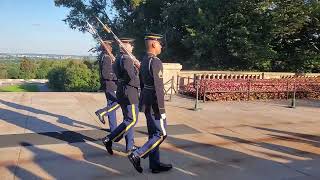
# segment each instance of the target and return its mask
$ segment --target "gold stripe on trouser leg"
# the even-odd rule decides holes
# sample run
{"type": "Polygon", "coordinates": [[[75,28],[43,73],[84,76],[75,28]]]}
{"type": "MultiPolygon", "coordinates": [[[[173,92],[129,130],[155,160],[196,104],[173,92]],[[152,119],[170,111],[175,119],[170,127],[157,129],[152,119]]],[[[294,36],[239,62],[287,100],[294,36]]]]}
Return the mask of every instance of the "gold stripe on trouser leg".
{"type": "Polygon", "coordinates": [[[168,135],[166,133],[166,131],[164,127],[164,123],[162,117],[160,120],[160,126],[162,130],[163,136],[161,136],[161,138],[152,145],[145,153],[140,156],[141,157],[145,156],[146,154],[161,143],[164,137],[164,136],[168,135]]]}
{"type": "Polygon", "coordinates": [[[104,116],[107,112],[105,111],[101,113],[100,112],[100,116],[104,116]]]}
{"type": "Polygon", "coordinates": [[[155,141],[157,142],[153,144],[145,153],[140,156],[141,157],[145,156],[147,153],[160,144],[163,139],[163,137],[162,135],[158,141],[155,141]]]}
{"type": "Polygon", "coordinates": [[[119,107],[119,104],[116,105],[108,110],[101,113],[100,116],[104,116],[107,112],[110,112],[114,110],[118,107],[119,107]]]}
{"type": "Polygon", "coordinates": [[[136,105],[132,104],[132,112],[133,120],[121,133],[112,140],[113,141],[115,141],[117,139],[127,131],[136,123],[136,119],[135,106],[136,105]]]}
{"type": "Polygon", "coordinates": [[[114,110],[118,107],[119,107],[119,104],[116,105],[108,110],[107,112],[110,112],[114,110]]]}

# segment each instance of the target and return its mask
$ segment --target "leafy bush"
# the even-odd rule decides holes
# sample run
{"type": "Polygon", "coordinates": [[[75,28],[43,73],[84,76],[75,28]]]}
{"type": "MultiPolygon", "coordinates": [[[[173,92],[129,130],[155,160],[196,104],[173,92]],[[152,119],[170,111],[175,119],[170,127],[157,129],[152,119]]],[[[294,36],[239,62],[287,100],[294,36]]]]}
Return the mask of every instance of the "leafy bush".
{"type": "Polygon", "coordinates": [[[7,74],[8,74],[7,78],[10,79],[18,79],[20,75],[19,65],[17,64],[9,64],[11,65],[7,65],[7,74]]]}
{"type": "Polygon", "coordinates": [[[36,78],[39,79],[47,79],[48,77],[48,73],[54,68],[53,64],[54,66],[54,61],[48,60],[43,60],[42,62],[41,60],[37,68],[36,74],[36,78]]]}
{"type": "Polygon", "coordinates": [[[48,84],[51,89],[59,91],[65,91],[65,78],[66,67],[56,66],[58,67],[53,68],[48,74],[48,78],[49,82],[48,84]]]}
{"type": "Polygon", "coordinates": [[[54,68],[50,71],[48,76],[49,82],[49,86],[55,90],[62,91],[74,91],[87,92],[96,91],[98,90],[100,85],[99,82],[99,75],[98,70],[95,65],[90,65],[89,67],[93,67],[90,70],[88,67],[88,63],[85,64],[81,61],[71,61],[66,65],[58,66],[54,68]]]}
{"type": "Polygon", "coordinates": [[[100,88],[100,78],[99,71],[96,67],[96,69],[94,69],[93,68],[92,73],[90,81],[90,90],[88,91],[92,91],[95,92],[99,90],[100,88]]]}
{"type": "Polygon", "coordinates": [[[65,89],[67,91],[88,91],[89,89],[89,84],[91,76],[91,72],[87,67],[85,64],[76,62],[71,62],[66,69],[65,76],[66,74],[65,89]]]}

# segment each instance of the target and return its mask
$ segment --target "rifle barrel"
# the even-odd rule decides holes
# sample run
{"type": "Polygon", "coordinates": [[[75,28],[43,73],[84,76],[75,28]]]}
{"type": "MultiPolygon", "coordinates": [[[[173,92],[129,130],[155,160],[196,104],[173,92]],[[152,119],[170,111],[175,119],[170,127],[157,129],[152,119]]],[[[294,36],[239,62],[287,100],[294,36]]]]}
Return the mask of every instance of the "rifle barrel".
{"type": "Polygon", "coordinates": [[[107,32],[112,34],[114,39],[115,39],[120,46],[125,52],[125,53],[129,55],[132,60],[133,58],[134,63],[138,69],[140,66],[140,62],[136,59],[132,53],[128,51],[122,42],[111,29],[110,27],[109,27],[105,24],[96,16],[95,17],[100,23],[107,32]]]}
{"type": "Polygon", "coordinates": [[[111,58],[113,62],[115,61],[115,57],[114,56],[110,50],[103,41],[103,40],[94,27],[87,21],[87,23],[89,27],[98,38],[98,39],[102,45],[103,47],[107,52],[111,58]]]}

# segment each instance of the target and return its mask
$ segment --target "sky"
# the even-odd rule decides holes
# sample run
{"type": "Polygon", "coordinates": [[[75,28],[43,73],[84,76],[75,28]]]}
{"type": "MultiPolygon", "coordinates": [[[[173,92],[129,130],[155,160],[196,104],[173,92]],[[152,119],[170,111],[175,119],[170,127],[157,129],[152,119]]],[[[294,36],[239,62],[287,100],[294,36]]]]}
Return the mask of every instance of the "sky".
{"type": "Polygon", "coordinates": [[[68,13],[68,9],[60,7],[56,7],[54,4],[54,0],[0,0],[0,53],[31,53],[50,54],[73,55],[89,55],[88,50],[95,46],[95,42],[91,35],[87,33],[85,34],[76,30],[71,29],[62,21],[68,13]]]}

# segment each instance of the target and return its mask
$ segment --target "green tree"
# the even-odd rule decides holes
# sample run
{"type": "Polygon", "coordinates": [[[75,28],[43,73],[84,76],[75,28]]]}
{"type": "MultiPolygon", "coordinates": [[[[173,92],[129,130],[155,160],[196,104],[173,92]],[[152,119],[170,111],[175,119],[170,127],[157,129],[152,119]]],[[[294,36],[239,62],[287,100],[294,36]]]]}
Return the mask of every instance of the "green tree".
{"type": "Polygon", "coordinates": [[[54,68],[53,64],[54,66],[54,61],[50,60],[41,60],[37,68],[36,74],[36,78],[39,79],[47,79],[48,77],[48,73],[54,68]]]}
{"type": "Polygon", "coordinates": [[[9,80],[10,79],[18,79],[20,75],[20,72],[19,65],[14,63],[11,63],[7,65],[7,71],[9,80]]]}
{"type": "Polygon", "coordinates": [[[71,61],[67,68],[65,73],[66,77],[65,86],[66,91],[88,91],[90,88],[90,84],[89,84],[91,76],[91,72],[86,65],[80,62],[75,61],[71,61]]]}
{"type": "Polygon", "coordinates": [[[51,89],[58,91],[65,91],[65,86],[66,78],[65,74],[66,70],[66,67],[60,66],[56,66],[58,67],[55,67],[51,70],[49,71],[48,76],[49,83],[48,84],[51,89]]]}
{"type": "Polygon", "coordinates": [[[48,75],[49,83],[50,88],[51,88],[58,91],[80,91],[87,92],[96,91],[98,90],[100,85],[99,78],[99,74],[98,69],[96,65],[91,65],[92,69],[89,69],[86,64],[82,61],[74,60],[69,61],[54,63],[55,64],[53,69],[49,71],[48,75]]]}
{"type": "Polygon", "coordinates": [[[90,77],[89,87],[89,91],[93,92],[97,92],[100,88],[100,78],[99,71],[96,67],[95,69],[92,69],[91,78],[90,77]]]}
{"type": "Polygon", "coordinates": [[[319,69],[320,43],[320,3],[314,0],[304,1],[279,1],[274,1],[274,8],[271,13],[272,17],[272,22],[274,26],[272,30],[273,44],[274,48],[278,53],[278,57],[274,63],[274,69],[287,70],[296,72],[297,71],[317,71],[319,69]]]}
{"type": "Polygon", "coordinates": [[[20,64],[20,73],[19,77],[23,79],[32,79],[36,77],[36,66],[34,62],[29,60],[30,59],[24,58],[23,58],[20,64]]]}
{"type": "MultiPolygon", "coordinates": [[[[56,0],[56,5],[70,8],[70,12],[64,21],[72,28],[84,31],[86,27],[85,20],[89,20],[95,24],[94,16],[99,16],[104,22],[109,23],[115,32],[121,36],[129,36],[137,38],[135,53],[140,58],[144,50],[143,33],[149,31],[165,34],[165,44],[166,50],[163,54],[163,59],[168,62],[173,60],[182,63],[185,68],[200,69],[220,69],[275,71],[306,71],[319,72],[320,26],[320,3],[316,0],[301,1],[277,0],[272,1],[268,0],[164,0],[115,0],[111,1],[113,8],[112,12],[104,12],[104,8],[107,4],[105,0],[86,1],[82,0],[73,1],[69,0],[56,0]],[[109,16],[113,11],[117,12],[115,18],[110,21],[109,16]]],[[[106,37],[101,27],[97,25],[99,33],[106,37]]]]}
{"type": "Polygon", "coordinates": [[[0,64],[0,79],[5,79],[9,76],[8,75],[6,68],[6,65],[4,64],[0,64]]]}

